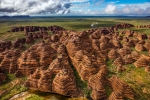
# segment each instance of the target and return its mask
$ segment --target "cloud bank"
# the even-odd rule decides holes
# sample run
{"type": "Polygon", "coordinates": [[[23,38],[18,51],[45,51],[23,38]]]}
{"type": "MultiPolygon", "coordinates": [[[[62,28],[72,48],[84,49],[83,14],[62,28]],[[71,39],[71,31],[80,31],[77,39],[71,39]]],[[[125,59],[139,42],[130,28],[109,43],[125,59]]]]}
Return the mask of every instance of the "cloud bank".
{"type": "Polygon", "coordinates": [[[142,4],[127,4],[129,5],[125,4],[127,5],[123,4],[118,5],[112,4],[108,4],[105,9],[104,12],[105,14],[109,14],[122,15],[149,15],[150,13],[150,3],[144,3],[142,4]]]}
{"type": "Polygon", "coordinates": [[[31,15],[32,14],[65,14],[70,12],[69,9],[71,5],[70,0],[0,0],[0,13],[3,14],[12,15],[21,14],[19,15],[27,14],[31,15]]]}
{"type": "Polygon", "coordinates": [[[106,2],[106,0],[0,0],[0,15],[43,15],[68,14],[77,15],[75,14],[84,15],[150,15],[150,2],[146,2],[139,4],[121,4],[120,1],[117,1],[113,2],[110,0],[110,2],[106,2]]]}

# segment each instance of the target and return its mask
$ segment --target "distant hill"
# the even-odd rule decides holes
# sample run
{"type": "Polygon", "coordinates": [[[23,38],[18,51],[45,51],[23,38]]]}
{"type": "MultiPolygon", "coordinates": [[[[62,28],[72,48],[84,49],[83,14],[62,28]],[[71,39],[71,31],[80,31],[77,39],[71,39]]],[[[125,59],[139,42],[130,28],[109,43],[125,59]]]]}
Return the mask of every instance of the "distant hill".
{"type": "Polygon", "coordinates": [[[14,16],[10,16],[13,18],[29,18],[31,16],[27,15],[18,15],[14,16]]]}
{"type": "Polygon", "coordinates": [[[0,18],[29,18],[31,16],[27,15],[19,15],[11,16],[3,15],[5,16],[0,16],[0,18]]]}
{"type": "Polygon", "coordinates": [[[0,16],[2,18],[10,18],[10,16],[4,15],[5,16],[0,16]]]}

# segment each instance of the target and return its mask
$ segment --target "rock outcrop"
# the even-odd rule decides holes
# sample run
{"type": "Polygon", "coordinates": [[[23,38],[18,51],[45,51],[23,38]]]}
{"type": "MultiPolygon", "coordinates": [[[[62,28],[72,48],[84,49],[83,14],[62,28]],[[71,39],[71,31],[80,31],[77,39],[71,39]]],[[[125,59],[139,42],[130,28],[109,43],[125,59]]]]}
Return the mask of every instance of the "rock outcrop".
{"type": "Polygon", "coordinates": [[[73,75],[72,71],[70,71],[66,69],[62,69],[55,77],[53,81],[52,88],[53,93],[58,93],[62,95],[76,97],[78,96],[78,89],[75,81],[75,77],[73,75]]]}
{"type": "Polygon", "coordinates": [[[99,72],[95,75],[91,76],[88,81],[88,87],[92,90],[91,97],[95,100],[103,100],[101,99],[105,100],[107,97],[106,90],[105,89],[106,81],[106,77],[108,73],[108,71],[107,66],[103,65],[105,66],[101,66],[101,68],[99,72]]]}
{"type": "MultiPolygon", "coordinates": [[[[140,35],[133,31],[127,30],[121,33],[114,31],[120,28],[126,28],[133,27],[133,25],[125,23],[115,25],[111,28],[104,28],[90,29],[86,31],[82,31],[78,32],[70,30],[66,30],[62,27],[56,26],[45,27],[35,26],[26,26],[14,27],[8,32],[25,32],[25,38],[20,38],[13,42],[4,43],[0,43],[0,71],[8,73],[15,73],[16,77],[26,76],[28,77],[24,85],[29,88],[46,92],[61,94],[61,95],[75,97],[84,96],[83,89],[88,87],[91,92],[91,98],[94,100],[115,100],[119,99],[122,100],[126,97],[127,98],[134,99],[134,94],[130,87],[116,76],[113,76],[110,78],[107,77],[109,73],[107,62],[109,60],[113,61],[114,68],[116,68],[117,72],[121,72],[126,70],[126,65],[134,63],[135,67],[145,67],[145,71],[149,72],[149,66],[150,56],[141,56],[139,52],[145,50],[149,51],[149,42],[144,41],[147,39],[146,35],[140,35]],[[87,86],[81,87],[78,84],[79,77],[81,82],[87,82],[87,86]],[[108,88],[112,88],[113,91],[110,96],[106,92],[106,85],[108,88]],[[33,44],[30,48],[24,51],[24,46],[29,44],[33,44]],[[34,44],[36,39],[40,39],[43,42],[34,44]],[[22,53],[17,50],[8,50],[12,48],[13,49],[17,48],[21,49],[22,53]],[[138,51],[132,51],[133,47],[138,51]]],[[[0,80],[5,80],[3,75],[1,75],[0,80]]]]}
{"type": "Polygon", "coordinates": [[[138,60],[140,58],[140,54],[136,51],[132,51],[131,53],[132,57],[134,60],[138,60]]]}
{"type": "Polygon", "coordinates": [[[121,100],[124,100],[125,96],[127,98],[134,99],[134,94],[132,90],[127,84],[122,81],[116,76],[112,76],[109,80],[110,83],[112,87],[113,91],[108,99],[109,100],[119,100],[117,99],[121,100]]]}
{"type": "Polygon", "coordinates": [[[148,52],[150,49],[150,42],[148,41],[146,41],[144,45],[144,47],[148,52]]]}
{"type": "Polygon", "coordinates": [[[138,34],[137,38],[140,40],[144,40],[148,38],[146,34],[138,34]]]}
{"type": "Polygon", "coordinates": [[[144,46],[145,41],[144,43],[144,41],[142,41],[138,42],[135,46],[135,49],[140,52],[145,51],[146,50],[144,46]]]}
{"type": "Polygon", "coordinates": [[[7,73],[15,73],[16,72],[18,68],[17,65],[17,61],[20,56],[20,51],[18,50],[5,50],[1,55],[1,61],[0,66],[0,70],[7,73]]]}
{"type": "Polygon", "coordinates": [[[18,60],[18,69],[16,73],[16,76],[29,75],[33,73],[34,73],[34,71],[38,68],[46,68],[53,60],[56,56],[56,53],[55,55],[56,51],[49,45],[51,44],[41,43],[40,44],[34,45],[24,52],[23,52],[21,56],[18,60]]]}
{"type": "Polygon", "coordinates": [[[115,59],[120,56],[116,49],[112,49],[108,54],[108,58],[111,59],[115,59]]]}
{"type": "Polygon", "coordinates": [[[68,61],[69,61],[64,45],[60,45],[57,50],[57,58],[51,62],[49,60],[50,65],[49,65],[48,69],[43,70],[37,69],[36,70],[28,79],[25,83],[25,86],[35,89],[47,92],[57,93],[62,95],[76,97],[79,95],[79,91],[77,87],[75,78],[72,70],[70,65],[68,61]]]}
{"type": "Polygon", "coordinates": [[[149,60],[150,62],[150,57],[148,56],[143,55],[134,63],[135,67],[139,68],[137,67],[146,67],[150,65],[150,64],[149,60]]]}
{"type": "Polygon", "coordinates": [[[4,42],[0,42],[0,52],[6,51],[4,50],[6,49],[10,49],[12,45],[12,42],[11,41],[8,41],[4,42]]]}
{"type": "Polygon", "coordinates": [[[135,26],[138,28],[150,28],[150,25],[138,25],[140,26],[135,26]]]}
{"type": "Polygon", "coordinates": [[[118,57],[113,63],[114,66],[120,66],[124,65],[124,62],[122,58],[120,57],[118,57]]]}
{"type": "Polygon", "coordinates": [[[127,28],[134,27],[134,25],[126,23],[120,23],[122,24],[117,24],[112,27],[114,28],[118,28],[116,29],[123,28],[127,28]]]}
{"type": "Polygon", "coordinates": [[[132,56],[131,54],[124,56],[123,59],[124,63],[127,64],[131,64],[135,61],[132,56]]]}
{"type": "Polygon", "coordinates": [[[125,57],[123,56],[127,55],[131,54],[131,49],[129,47],[125,47],[120,49],[119,48],[118,53],[122,56],[120,57],[125,57]]]}

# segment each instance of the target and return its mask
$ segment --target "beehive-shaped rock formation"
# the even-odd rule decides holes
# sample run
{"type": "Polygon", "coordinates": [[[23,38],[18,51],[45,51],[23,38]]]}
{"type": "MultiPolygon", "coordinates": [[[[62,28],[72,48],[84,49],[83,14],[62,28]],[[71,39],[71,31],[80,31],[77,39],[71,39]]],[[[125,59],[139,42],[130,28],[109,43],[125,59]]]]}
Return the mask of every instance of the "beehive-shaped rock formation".
{"type": "MultiPolygon", "coordinates": [[[[34,26],[16,27],[10,30],[14,32],[23,31],[25,32],[25,38],[21,38],[16,40],[13,45],[11,42],[5,43],[0,43],[0,70],[15,74],[17,77],[24,76],[28,77],[24,85],[30,89],[38,90],[46,92],[61,94],[61,95],[75,97],[84,96],[83,92],[86,86],[81,87],[77,87],[78,84],[76,78],[78,78],[77,73],[83,82],[87,81],[87,86],[91,91],[91,98],[95,100],[109,100],[122,99],[122,100],[126,97],[132,99],[134,98],[133,92],[125,83],[121,81],[118,77],[114,76],[109,79],[107,77],[109,73],[106,64],[106,62],[111,59],[114,60],[113,65],[117,67],[116,71],[121,72],[126,70],[125,64],[131,64],[136,60],[140,60],[140,55],[136,52],[132,52],[131,47],[135,47],[135,44],[142,43],[147,50],[149,44],[139,41],[146,39],[144,36],[145,35],[141,36],[135,32],[128,30],[121,33],[114,31],[120,28],[126,28],[134,26],[126,23],[122,23],[112,27],[113,28],[100,28],[90,29],[86,31],[82,31],[78,32],[71,30],[66,30],[62,27],[56,26],[44,27],[34,26]],[[34,43],[35,39],[43,39],[42,42],[31,46],[29,49],[22,52],[21,55],[16,53],[12,56],[8,52],[12,44],[13,48],[19,48],[23,50],[24,44],[34,43]],[[111,93],[110,98],[106,92],[106,85],[108,85],[107,89],[108,87],[113,89],[112,95],[111,93]],[[47,34],[51,31],[52,35],[47,34]]],[[[149,71],[149,64],[146,63],[150,61],[148,56],[144,58],[146,62],[142,62],[139,64],[140,61],[135,63],[136,66],[144,65],[147,72],[149,71]]]]}
{"type": "Polygon", "coordinates": [[[131,54],[124,56],[123,59],[124,63],[127,64],[131,64],[135,61],[134,60],[131,54]]]}
{"type": "Polygon", "coordinates": [[[123,43],[129,42],[129,38],[128,37],[124,37],[122,41],[123,42],[125,42],[123,43]]]}
{"type": "Polygon", "coordinates": [[[134,47],[135,45],[134,40],[130,39],[129,40],[125,45],[128,47],[134,47]]]}
{"type": "MultiPolygon", "coordinates": [[[[91,58],[85,55],[84,54],[82,61],[78,66],[76,65],[77,70],[82,80],[88,80],[89,76],[95,73],[97,73],[97,69],[98,69],[100,68],[95,68],[97,67],[93,66],[94,64],[91,60],[91,58]]],[[[94,62],[96,62],[95,60],[94,62]]],[[[77,63],[78,65],[78,62],[77,63]]]]}
{"type": "Polygon", "coordinates": [[[146,67],[150,65],[150,61],[149,63],[150,59],[150,57],[143,55],[133,64],[138,68],[139,67],[146,67]]]}
{"type": "Polygon", "coordinates": [[[113,50],[109,51],[108,56],[109,59],[115,59],[119,57],[120,56],[116,49],[111,49],[113,50]]]}
{"type": "Polygon", "coordinates": [[[120,57],[118,57],[113,63],[114,66],[120,66],[124,65],[124,62],[122,58],[120,57]]]}
{"type": "Polygon", "coordinates": [[[110,49],[109,45],[106,44],[108,43],[102,43],[104,42],[100,43],[100,51],[104,52],[102,53],[107,53],[110,49]]]}
{"type": "Polygon", "coordinates": [[[56,51],[52,48],[51,48],[50,44],[42,43],[34,45],[24,52],[23,52],[21,56],[18,60],[18,69],[16,73],[16,76],[26,75],[30,75],[31,74],[38,68],[48,68],[46,67],[50,65],[49,64],[54,60],[52,59],[56,58],[56,53],[55,55],[56,51]]]}
{"type": "Polygon", "coordinates": [[[131,52],[130,48],[126,47],[119,49],[118,52],[121,56],[122,57],[124,57],[126,55],[131,54],[131,52]]]}
{"type": "Polygon", "coordinates": [[[99,39],[101,35],[98,31],[96,31],[88,37],[90,37],[90,39],[99,39]]]}
{"type": "Polygon", "coordinates": [[[130,30],[126,30],[125,32],[125,36],[128,37],[132,37],[133,36],[133,32],[130,30]]]}
{"type": "Polygon", "coordinates": [[[39,63],[37,62],[35,53],[31,51],[29,52],[24,52],[18,60],[18,69],[16,73],[16,76],[19,77],[20,76],[33,74],[36,69],[40,67],[39,63]]]}
{"type": "Polygon", "coordinates": [[[17,61],[20,56],[20,51],[18,50],[4,50],[6,51],[2,53],[1,58],[2,58],[1,61],[0,66],[0,70],[7,73],[15,73],[17,69],[17,61]]]}
{"type": "Polygon", "coordinates": [[[25,86],[26,86],[33,89],[37,89],[38,87],[38,83],[37,85],[39,78],[40,80],[41,75],[41,71],[38,67],[35,72],[31,75],[30,76],[26,82],[25,81],[25,86]]]}
{"type": "Polygon", "coordinates": [[[58,93],[62,95],[75,97],[78,96],[78,90],[76,84],[75,79],[73,75],[74,74],[69,71],[70,70],[65,69],[64,69],[60,70],[60,71],[55,77],[53,81],[52,88],[52,89],[54,93],[58,93]]]}
{"type": "Polygon", "coordinates": [[[104,65],[103,67],[102,65],[100,71],[96,74],[90,77],[88,81],[88,87],[91,88],[92,92],[91,97],[93,98],[91,99],[98,100],[102,100],[103,98],[103,100],[107,98],[105,87],[106,83],[106,78],[105,80],[107,73],[108,75],[108,70],[106,66],[104,65]]]}
{"type": "Polygon", "coordinates": [[[134,99],[134,94],[132,90],[127,84],[122,81],[116,76],[112,76],[109,80],[110,83],[112,87],[113,91],[108,100],[122,100],[126,97],[127,98],[134,99]]]}
{"type": "Polygon", "coordinates": [[[146,34],[138,34],[137,38],[140,40],[144,40],[148,38],[146,34]]]}
{"type": "Polygon", "coordinates": [[[144,43],[146,42],[141,41],[139,42],[135,45],[135,49],[140,52],[144,51],[145,50],[146,50],[144,46],[144,43]]]}
{"type": "Polygon", "coordinates": [[[101,35],[100,39],[99,40],[100,43],[108,43],[109,39],[109,37],[108,39],[105,35],[101,35]]]}
{"type": "Polygon", "coordinates": [[[134,27],[134,25],[127,23],[119,23],[121,24],[117,24],[112,27],[119,29],[120,28],[127,28],[134,27]]]}
{"type": "Polygon", "coordinates": [[[80,35],[75,37],[80,37],[80,39],[78,39],[78,45],[77,43],[74,39],[74,37],[72,37],[73,39],[70,38],[71,42],[70,40],[69,42],[66,47],[67,47],[67,49],[69,56],[71,59],[72,63],[76,69],[78,73],[82,80],[88,80],[89,77],[94,74],[98,72],[99,70],[99,66],[105,64],[106,54],[104,58],[104,56],[102,52],[101,51],[97,51],[92,48],[91,48],[90,44],[91,46],[92,41],[89,40],[89,37],[80,35]],[[97,53],[97,55],[94,55],[94,53],[97,53]],[[101,56],[102,54],[103,56],[101,56]]]}
{"type": "Polygon", "coordinates": [[[65,45],[60,45],[57,50],[57,58],[51,62],[47,70],[43,70],[41,71],[37,69],[36,70],[28,79],[25,83],[25,85],[29,87],[34,89],[43,91],[48,92],[56,93],[67,96],[71,96],[75,97],[78,96],[78,89],[76,85],[75,78],[73,74],[73,72],[70,65],[68,61],[68,55],[66,54],[66,50],[64,46],[65,45]]]}
{"type": "Polygon", "coordinates": [[[140,58],[140,54],[136,51],[132,51],[131,53],[132,57],[134,60],[138,60],[140,58]]]}
{"type": "Polygon", "coordinates": [[[98,45],[100,44],[98,40],[97,38],[97,40],[95,39],[92,40],[92,45],[95,50],[99,51],[100,50],[100,46],[98,45]]]}
{"type": "Polygon", "coordinates": [[[144,47],[148,52],[150,49],[150,42],[148,41],[146,41],[144,45],[144,47]]]}
{"type": "Polygon", "coordinates": [[[121,48],[122,46],[121,42],[119,40],[115,39],[112,41],[112,42],[115,47],[117,48],[121,48]]]}

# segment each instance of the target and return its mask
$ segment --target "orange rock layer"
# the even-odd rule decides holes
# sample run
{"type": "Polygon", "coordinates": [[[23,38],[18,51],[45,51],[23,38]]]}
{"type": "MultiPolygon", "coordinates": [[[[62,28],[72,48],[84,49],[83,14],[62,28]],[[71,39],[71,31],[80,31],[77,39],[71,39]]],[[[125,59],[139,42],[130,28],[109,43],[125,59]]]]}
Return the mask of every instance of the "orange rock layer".
{"type": "MultiPolygon", "coordinates": [[[[139,34],[133,31],[127,30],[121,33],[115,32],[115,28],[123,28],[134,27],[130,24],[124,23],[123,24],[119,24],[111,28],[105,28],[93,29],[85,31],[77,32],[69,30],[66,30],[60,27],[47,27],[49,28],[41,27],[25,27],[13,28],[12,31],[27,31],[31,32],[36,30],[40,30],[43,35],[26,33],[27,41],[23,41],[24,39],[17,40],[20,41],[15,43],[17,44],[12,46],[17,47],[19,42],[25,42],[30,43],[32,39],[36,39],[36,38],[40,37],[44,40],[42,42],[31,46],[30,48],[22,52],[15,50],[7,50],[6,48],[2,48],[2,44],[0,47],[0,63],[0,71],[4,72],[13,73],[18,77],[23,76],[29,76],[24,85],[32,89],[48,92],[57,93],[66,96],[76,97],[83,96],[83,92],[82,87],[79,87],[77,83],[77,77],[75,74],[77,73],[83,82],[87,83],[87,87],[91,90],[91,98],[95,100],[122,100],[126,98],[134,99],[134,94],[132,90],[126,83],[122,81],[116,76],[112,76],[111,78],[107,78],[109,73],[106,62],[110,59],[113,63],[112,64],[118,72],[126,71],[126,64],[133,64],[137,67],[145,67],[145,71],[148,72],[150,71],[149,63],[150,57],[145,55],[141,56],[139,52],[144,51],[149,51],[149,41],[144,41],[147,39],[147,35],[143,34],[139,34]],[[106,90],[107,86],[113,90],[110,96],[107,95],[106,90]],[[47,30],[51,30],[54,34],[51,36],[44,33],[47,30]]],[[[0,77],[1,80],[4,79],[0,77]]]]}

